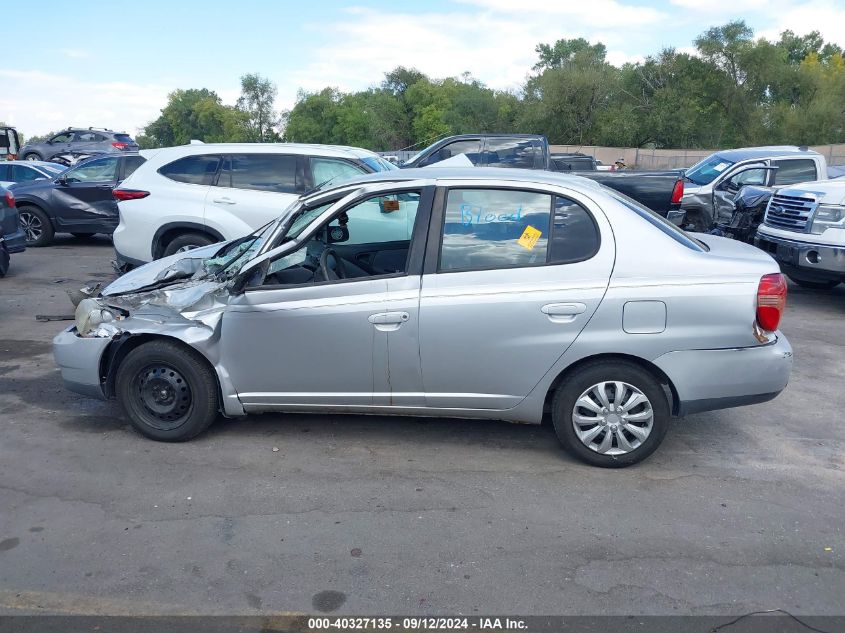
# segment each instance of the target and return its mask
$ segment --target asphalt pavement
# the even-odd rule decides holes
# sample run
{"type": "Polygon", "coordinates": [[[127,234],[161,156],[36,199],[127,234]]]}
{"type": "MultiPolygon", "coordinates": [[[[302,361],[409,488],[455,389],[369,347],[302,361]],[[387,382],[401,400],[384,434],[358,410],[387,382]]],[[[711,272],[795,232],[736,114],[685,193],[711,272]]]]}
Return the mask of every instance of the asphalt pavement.
{"type": "Polygon", "coordinates": [[[845,615],[845,335],[845,285],[825,294],[792,286],[782,327],[795,349],[795,370],[787,391],[767,404],[691,416],[675,422],[658,452],[643,464],[623,470],[603,470],[580,464],[561,450],[550,428],[483,421],[323,415],[267,415],[216,423],[209,432],[184,445],[150,442],[132,431],[116,403],[92,400],[65,391],[51,357],[51,337],[69,323],[35,321],[36,314],[59,315],[73,313],[65,292],[87,281],[110,279],[111,243],[106,239],[59,236],[57,245],[13,256],[9,277],[0,280],[0,613],[135,614],[248,614],[294,612],[365,614],[738,614],[771,607],[808,615],[845,615]]]}

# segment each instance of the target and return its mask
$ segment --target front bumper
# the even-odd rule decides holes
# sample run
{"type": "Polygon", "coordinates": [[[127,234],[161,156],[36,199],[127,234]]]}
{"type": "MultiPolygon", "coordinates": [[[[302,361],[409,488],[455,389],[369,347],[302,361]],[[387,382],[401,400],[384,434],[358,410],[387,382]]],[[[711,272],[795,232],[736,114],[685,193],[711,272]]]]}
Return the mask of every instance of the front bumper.
{"type": "Polygon", "coordinates": [[[768,253],[776,260],[787,273],[796,273],[798,277],[805,278],[809,280],[845,280],[845,247],[837,247],[781,238],[772,236],[758,232],[754,240],[754,245],[768,253]]]}
{"type": "Polygon", "coordinates": [[[677,414],[681,415],[764,402],[777,396],[787,386],[793,363],[793,353],[790,344],[781,333],[777,332],[775,341],[762,346],[711,350],[691,350],[671,352],[658,357],[654,362],[672,381],[679,400],[677,414]]]}
{"type": "Polygon", "coordinates": [[[147,262],[124,255],[115,247],[114,251],[115,253],[115,258],[113,262],[115,269],[121,272],[126,272],[132,269],[145,265],[147,262]]]}
{"type": "Polygon", "coordinates": [[[77,336],[75,325],[58,334],[53,340],[53,352],[55,361],[60,371],[65,387],[71,391],[95,398],[106,399],[101,376],[101,360],[106,349],[111,342],[112,338],[84,338],[77,336]]]}

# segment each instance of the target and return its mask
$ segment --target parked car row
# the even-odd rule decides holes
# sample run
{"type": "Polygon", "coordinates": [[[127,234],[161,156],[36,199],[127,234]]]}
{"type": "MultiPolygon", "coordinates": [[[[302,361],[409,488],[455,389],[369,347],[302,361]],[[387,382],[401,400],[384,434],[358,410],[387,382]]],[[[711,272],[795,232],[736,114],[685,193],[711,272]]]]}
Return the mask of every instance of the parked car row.
{"type": "Polygon", "coordinates": [[[136,142],[126,132],[117,132],[109,129],[89,127],[90,128],[68,128],[39,143],[26,143],[19,151],[20,158],[30,161],[55,161],[68,165],[75,164],[81,156],[88,157],[103,154],[127,152],[136,152],[140,149],[136,142]]]}

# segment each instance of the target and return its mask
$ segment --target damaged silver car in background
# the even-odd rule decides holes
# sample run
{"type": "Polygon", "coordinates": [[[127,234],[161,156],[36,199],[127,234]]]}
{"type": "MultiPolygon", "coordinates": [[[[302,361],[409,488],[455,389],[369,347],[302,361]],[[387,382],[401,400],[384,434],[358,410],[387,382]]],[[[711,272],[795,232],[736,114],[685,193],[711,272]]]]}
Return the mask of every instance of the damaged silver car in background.
{"type": "Polygon", "coordinates": [[[67,387],[97,398],[117,398],[137,431],[159,441],[184,441],[200,433],[222,412],[227,418],[262,412],[364,413],[486,418],[538,424],[549,414],[561,443],[577,457],[597,466],[618,467],[642,461],[660,445],[672,416],[763,402],[774,398],[788,384],[793,351],[777,327],[786,302],[786,284],[773,259],[751,246],[716,236],[687,234],[633,200],[589,180],[550,172],[473,168],[429,168],[376,174],[301,198],[277,220],[243,239],[176,254],[137,269],[78,302],[75,324],[54,338],[54,354],[67,387]]]}

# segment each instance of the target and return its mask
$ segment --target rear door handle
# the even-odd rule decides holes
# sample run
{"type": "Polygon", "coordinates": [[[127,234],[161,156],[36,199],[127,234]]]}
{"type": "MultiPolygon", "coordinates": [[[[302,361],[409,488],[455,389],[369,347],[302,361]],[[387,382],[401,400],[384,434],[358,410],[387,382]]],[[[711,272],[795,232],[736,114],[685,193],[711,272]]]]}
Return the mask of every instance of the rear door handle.
{"type": "Polygon", "coordinates": [[[212,200],[214,203],[231,205],[236,204],[236,201],[231,199],[231,198],[226,197],[222,197],[220,198],[216,198],[212,200]]]}
{"type": "Polygon", "coordinates": [[[576,316],[586,311],[587,306],[582,303],[554,303],[541,306],[541,312],[547,315],[551,321],[561,323],[566,323],[574,321],[576,316]]]}

